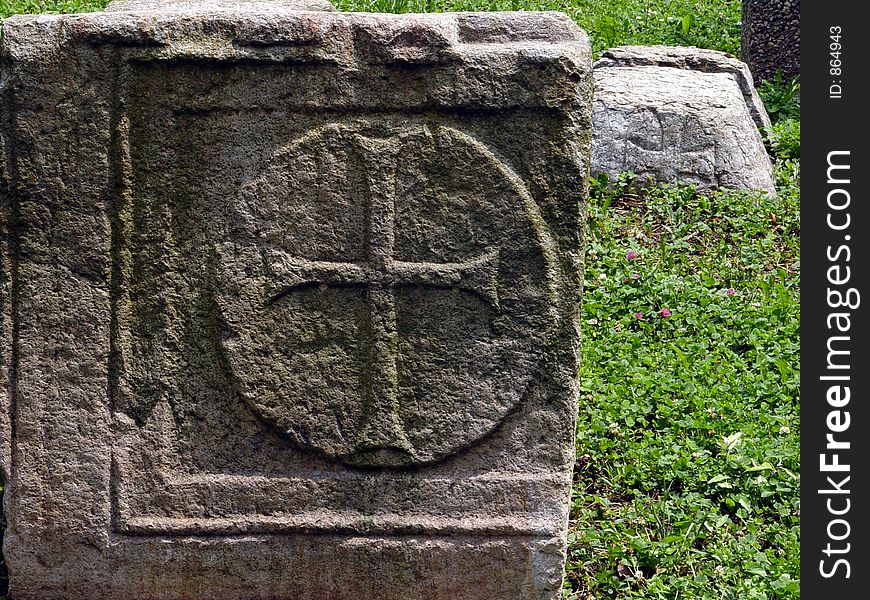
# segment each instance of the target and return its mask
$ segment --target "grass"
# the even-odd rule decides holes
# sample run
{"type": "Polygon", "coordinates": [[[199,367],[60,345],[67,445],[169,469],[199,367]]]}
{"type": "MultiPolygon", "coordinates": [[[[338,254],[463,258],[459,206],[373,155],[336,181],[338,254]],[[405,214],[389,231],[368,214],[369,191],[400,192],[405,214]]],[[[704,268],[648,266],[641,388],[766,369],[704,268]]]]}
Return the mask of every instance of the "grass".
{"type": "MultiPolygon", "coordinates": [[[[428,12],[516,10],[552,10],[565,12],[590,34],[596,53],[607,47],[629,44],[655,44],[692,45],[739,54],[741,0],[454,0],[333,0],[339,10],[381,12],[428,12]]],[[[109,0],[0,0],[0,17],[25,12],[83,12],[101,10],[109,0]]]]}
{"type": "Polygon", "coordinates": [[[735,54],[739,54],[741,0],[462,0],[335,0],[336,6],[343,10],[382,12],[435,12],[458,11],[525,10],[537,11],[546,10],[562,11],[570,16],[589,33],[596,53],[607,47],[630,44],[660,44],[689,45],[717,49],[735,54]]]}
{"type": "Polygon", "coordinates": [[[764,599],[799,598],[799,168],[788,149],[777,161],[779,196],[728,192],[704,196],[687,187],[659,187],[641,192],[626,176],[610,187],[595,181],[589,208],[581,408],[565,597],[572,598],[764,599]]]}
{"type": "Polygon", "coordinates": [[[7,17],[14,14],[35,13],[62,13],[91,12],[101,10],[107,5],[109,0],[0,0],[0,17],[7,17]]]}
{"type": "MultiPolygon", "coordinates": [[[[6,595],[8,592],[8,574],[5,562],[3,559],[2,547],[0,547],[0,600],[6,600],[6,595]]],[[[3,507],[2,498],[5,487],[5,481],[1,473],[0,476],[0,525],[5,533],[6,522],[3,507]]]]}
{"type": "MultiPolygon", "coordinates": [[[[799,598],[799,187],[800,119],[797,84],[777,80],[760,84],[760,90],[775,123],[769,146],[777,159],[778,196],[728,192],[704,196],[687,187],[665,186],[642,190],[627,174],[615,182],[593,181],[588,216],[582,391],[564,599],[770,600],[799,598]]],[[[390,12],[468,10],[562,10],[590,33],[596,53],[613,45],[662,43],[712,48],[739,55],[740,0],[336,0],[339,9],[390,12]]],[[[23,12],[100,10],[106,1],[0,0],[0,16],[23,12]]]]}

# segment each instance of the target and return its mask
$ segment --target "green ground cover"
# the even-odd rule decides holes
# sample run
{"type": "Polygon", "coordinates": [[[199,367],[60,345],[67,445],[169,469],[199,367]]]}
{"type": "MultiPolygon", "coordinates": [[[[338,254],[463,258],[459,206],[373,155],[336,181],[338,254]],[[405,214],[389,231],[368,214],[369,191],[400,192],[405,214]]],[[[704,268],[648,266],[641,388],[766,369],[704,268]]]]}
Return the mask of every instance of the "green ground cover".
{"type": "Polygon", "coordinates": [[[766,599],[799,597],[799,175],[796,161],[779,159],[779,197],[744,193],[696,194],[691,188],[663,187],[640,193],[626,176],[611,190],[594,181],[588,224],[581,405],[577,444],[578,454],[570,532],[566,598],[766,599]]]}
{"type": "MultiPolygon", "coordinates": [[[[590,34],[596,52],[611,46],[630,44],[661,44],[692,45],[739,54],[741,0],[457,0],[334,0],[334,4],[341,10],[379,12],[443,12],[447,11],[550,10],[565,12],[590,34]]],[[[101,10],[109,0],[0,0],[0,16],[29,12],[81,12],[101,10]]]]}
{"type": "MultiPolygon", "coordinates": [[[[588,218],[581,406],[564,597],[579,600],[612,598],[764,600],[799,598],[799,164],[800,120],[797,84],[775,80],[759,86],[776,125],[770,147],[777,160],[778,197],[732,192],[703,196],[686,187],[639,188],[628,174],[616,182],[592,181],[588,218]]],[[[340,9],[390,12],[468,10],[560,10],[570,15],[590,33],[596,52],[613,45],[658,43],[701,46],[739,54],[740,0],[336,0],[340,9]]],[[[23,12],[73,12],[102,9],[106,0],[0,0],[0,17],[23,12]]]]}

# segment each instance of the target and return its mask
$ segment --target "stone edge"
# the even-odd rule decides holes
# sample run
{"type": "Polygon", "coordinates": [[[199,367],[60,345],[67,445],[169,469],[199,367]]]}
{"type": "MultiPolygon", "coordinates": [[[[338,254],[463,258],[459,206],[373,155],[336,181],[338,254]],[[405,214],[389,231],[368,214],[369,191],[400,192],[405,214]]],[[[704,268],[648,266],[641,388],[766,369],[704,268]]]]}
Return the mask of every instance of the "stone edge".
{"type": "MultiPolygon", "coordinates": [[[[257,6],[250,8],[213,10],[208,8],[197,10],[114,11],[71,14],[28,14],[12,15],[5,20],[2,28],[29,28],[33,35],[49,30],[66,37],[91,43],[139,44],[159,44],[170,40],[159,37],[173,24],[186,25],[196,20],[211,21],[239,21],[254,19],[273,24],[305,18],[324,22],[328,21],[379,26],[396,35],[390,42],[409,45],[396,37],[413,25],[444,34],[445,40],[424,39],[422,43],[444,42],[457,46],[516,44],[539,47],[575,46],[580,53],[591,57],[588,34],[564,13],[555,11],[527,12],[471,12],[398,14],[355,12],[351,13],[314,10],[270,10],[257,6]]],[[[22,35],[29,42],[38,42],[30,36],[22,35]]],[[[14,52],[17,46],[11,46],[6,52],[14,52]]]]}
{"type": "MultiPolygon", "coordinates": [[[[3,69],[7,67],[11,57],[22,63],[28,62],[35,63],[45,59],[40,53],[43,49],[51,56],[56,56],[58,52],[58,40],[63,41],[72,38],[79,41],[102,43],[119,43],[123,45],[123,41],[99,39],[93,40],[87,37],[88,30],[86,26],[84,31],[77,27],[83,24],[88,25],[89,20],[93,26],[93,21],[87,16],[63,16],[55,17],[35,16],[33,17],[16,17],[7,22],[7,27],[23,28],[35,34],[31,39],[25,39],[25,43],[10,43],[10,36],[3,36],[2,51],[3,69]]],[[[523,38],[511,37],[511,32],[494,30],[483,27],[476,30],[491,35],[490,39],[466,41],[467,45],[488,44],[496,45],[517,42],[525,47],[532,44],[523,38]]],[[[585,34],[581,32],[569,39],[577,48],[577,52],[569,53],[568,59],[588,57],[591,53],[588,47],[588,43],[584,45],[586,38],[585,34]]],[[[14,108],[5,102],[0,109],[5,123],[9,120],[14,108]]],[[[7,211],[7,199],[4,194],[5,190],[0,187],[0,210],[7,211]]],[[[586,77],[591,78],[591,69],[585,60],[580,66],[582,71],[586,73],[586,77]]],[[[492,15],[485,13],[481,17],[481,21],[490,21],[495,20],[492,15]]],[[[576,392],[576,374],[569,385],[572,390],[576,392]]],[[[7,316],[7,306],[4,302],[0,307],[3,311],[2,316],[7,316]]],[[[28,38],[26,34],[19,31],[18,35],[11,37],[28,38]]],[[[558,46],[558,43],[541,42],[541,45],[558,46]]],[[[575,394],[570,401],[576,405],[577,399],[575,394]]],[[[552,54],[566,54],[563,49],[552,54]]],[[[0,401],[5,400],[6,404],[5,409],[8,405],[8,399],[0,397],[0,401]]],[[[99,29],[99,25],[95,25],[90,31],[92,33],[94,29],[99,29]]],[[[0,288],[0,292],[6,293],[5,287],[0,288]]],[[[456,22],[455,18],[451,16],[447,19],[456,22]]],[[[576,327],[577,323],[572,321],[571,325],[576,327]]],[[[3,323],[4,329],[7,323],[4,319],[3,323]]],[[[97,20],[104,18],[102,14],[97,20]]],[[[568,20],[563,15],[558,16],[568,20]]],[[[5,295],[0,297],[5,301],[5,295]]],[[[8,468],[4,462],[3,467],[8,468]]],[[[1,345],[0,349],[6,349],[1,345]]],[[[4,439],[4,444],[8,441],[4,439]]]]}
{"type": "Polygon", "coordinates": [[[752,75],[747,64],[727,53],[694,47],[654,45],[656,46],[626,46],[611,48],[604,51],[599,59],[594,64],[593,69],[624,66],[639,67],[667,67],[704,72],[731,74],[738,85],[750,114],[757,127],[766,134],[771,130],[771,121],[755,88],[752,75]],[[658,53],[652,56],[651,51],[658,53]]]}
{"type": "Polygon", "coordinates": [[[337,8],[328,0],[113,0],[104,8],[105,12],[145,12],[158,11],[162,12],[208,10],[222,11],[233,10],[248,10],[256,7],[273,12],[298,11],[325,11],[334,12],[337,8]]]}

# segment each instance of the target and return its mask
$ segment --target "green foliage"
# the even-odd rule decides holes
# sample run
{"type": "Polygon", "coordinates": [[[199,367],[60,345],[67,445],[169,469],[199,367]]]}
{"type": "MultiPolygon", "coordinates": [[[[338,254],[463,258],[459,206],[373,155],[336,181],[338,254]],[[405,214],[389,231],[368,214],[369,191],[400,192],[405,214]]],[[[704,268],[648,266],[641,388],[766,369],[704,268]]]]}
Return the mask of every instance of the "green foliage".
{"type": "Polygon", "coordinates": [[[800,158],[800,84],[797,78],[787,81],[783,80],[781,73],[777,72],[773,81],[762,81],[758,89],[760,95],[773,124],[772,128],[767,137],[768,147],[778,160],[795,160],[800,158]]]}
{"type": "MultiPolygon", "coordinates": [[[[705,196],[685,187],[639,188],[628,173],[615,182],[593,181],[588,221],[581,411],[564,596],[569,598],[774,600],[799,598],[799,199],[800,84],[777,79],[762,83],[759,90],[775,124],[769,140],[776,159],[779,196],[726,192],[705,196]]],[[[739,54],[740,0],[336,0],[338,9],[383,12],[436,12],[456,10],[558,10],[566,13],[589,32],[596,54],[606,47],[628,44],[690,44],[739,54]]],[[[103,9],[108,0],[0,0],[0,16],[29,12],[83,12],[103,9]]]]}
{"type": "Polygon", "coordinates": [[[781,120],[774,124],[768,138],[773,153],[779,158],[787,160],[800,158],[800,120],[791,118],[781,120]]]}
{"type": "Polygon", "coordinates": [[[0,17],[4,18],[14,14],[37,13],[66,13],[89,12],[101,10],[108,4],[109,0],[0,0],[0,17]]]}
{"type": "Polygon", "coordinates": [[[340,10],[379,12],[429,12],[519,10],[550,10],[565,12],[589,33],[596,54],[607,47],[630,44],[658,44],[691,45],[739,54],[741,0],[576,0],[336,0],[335,4],[340,10]]]}
{"type": "MultiPolygon", "coordinates": [[[[607,47],[630,44],[658,44],[691,45],[739,54],[741,0],[718,0],[713,2],[706,0],[333,0],[338,9],[349,11],[386,12],[404,13],[409,12],[485,11],[512,10],[551,10],[565,12],[589,33],[596,54],[607,47]]],[[[0,0],[0,17],[23,13],[56,12],[60,13],[89,12],[103,9],[109,0],[0,0]]]]}
{"type": "Polygon", "coordinates": [[[663,187],[640,190],[627,174],[615,182],[593,181],[588,224],[581,409],[578,430],[578,450],[565,598],[679,598],[772,599],[799,598],[799,195],[797,162],[780,160],[777,167],[779,195],[723,192],[704,197],[689,187],[663,187]]]}
{"type": "MultiPolygon", "coordinates": [[[[8,592],[8,575],[5,561],[3,560],[2,549],[0,549],[0,600],[6,600],[6,595],[8,592]]],[[[2,527],[2,531],[5,531],[6,523],[2,500],[5,487],[5,482],[1,473],[0,475],[0,527],[2,527]]]]}
{"type": "Polygon", "coordinates": [[[800,118],[800,84],[797,78],[787,81],[783,80],[781,72],[777,71],[773,81],[762,81],[758,87],[759,94],[771,119],[775,123],[781,120],[800,118]]]}

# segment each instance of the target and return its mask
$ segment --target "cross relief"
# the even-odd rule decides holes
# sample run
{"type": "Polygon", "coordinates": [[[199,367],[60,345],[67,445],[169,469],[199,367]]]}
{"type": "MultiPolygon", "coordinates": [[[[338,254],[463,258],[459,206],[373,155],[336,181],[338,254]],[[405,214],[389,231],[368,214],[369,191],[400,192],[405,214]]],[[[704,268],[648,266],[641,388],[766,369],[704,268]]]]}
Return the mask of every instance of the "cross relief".
{"type": "Polygon", "coordinates": [[[265,250],[265,258],[278,282],[269,304],[302,289],[361,287],[365,289],[369,312],[370,338],[364,342],[371,371],[363,375],[364,416],[355,440],[357,452],[380,452],[412,454],[414,450],[406,435],[400,416],[397,359],[399,348],[399,335],[397,325],[396,290],[402,287],[417,287],[460,290],[471,293],[497,311],[499,307],[497,287],[499,251],[494,249],[463,261],[442,263],[402,261],[395,258],[395,197],[393,185],[383,185],[392,178],[382,167],[367,172],[369,192],[367,211],[365,261],[361,262],[342,262],[316,261],[290,255],[280,250],[265,250]]]}

